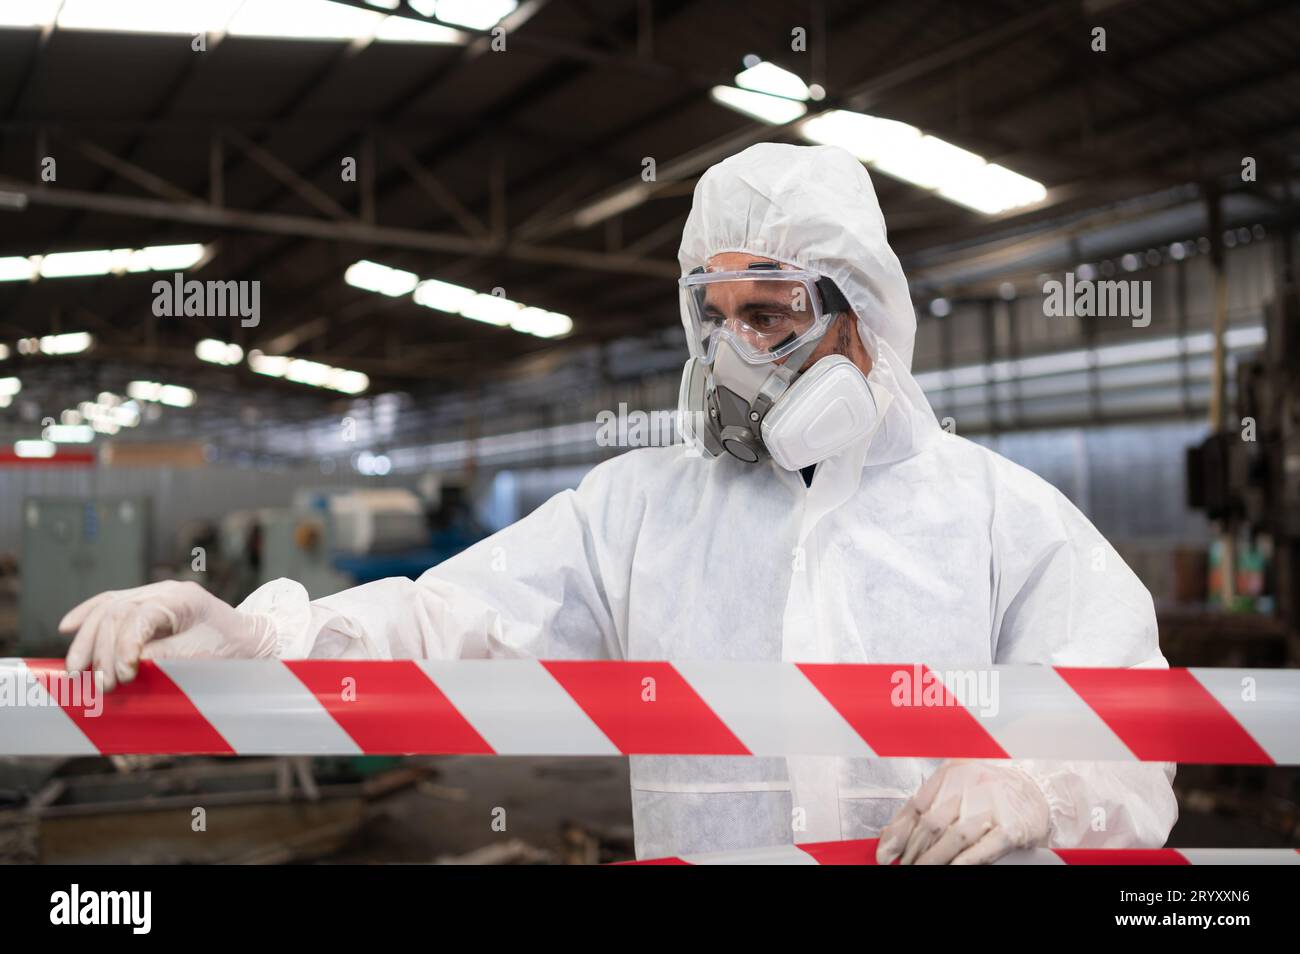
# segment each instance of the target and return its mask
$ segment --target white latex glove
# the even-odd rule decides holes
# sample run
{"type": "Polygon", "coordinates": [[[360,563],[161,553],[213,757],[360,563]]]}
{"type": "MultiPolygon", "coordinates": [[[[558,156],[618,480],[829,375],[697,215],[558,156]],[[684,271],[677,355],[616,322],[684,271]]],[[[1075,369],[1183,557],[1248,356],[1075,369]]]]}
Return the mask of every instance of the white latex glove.
{"type": "Polygon", "coordinates": [[[227,658],[255,658],[272,656],[276,643],[275,628],[269,616],[240,612],[211,594],[196,582],[167,581],[119,591],[106,591],[76,606],[59,623],[60,634],[75,635],[65,660],[68,672],[91,668],[103,673],[105,691],[135,679],[140,659],[227,658]]]}
{"type": "Polygon", "coordinates": [[[987,864],[1016,849],[1046,845],[1049,836],[1050,810],[1046,798],[1033,779],[1019,768],[980,761],[950,760],[940,765],[881,832],[877,850],[877,864],[889,864],[901,856],[900,864],[987,864]]]}

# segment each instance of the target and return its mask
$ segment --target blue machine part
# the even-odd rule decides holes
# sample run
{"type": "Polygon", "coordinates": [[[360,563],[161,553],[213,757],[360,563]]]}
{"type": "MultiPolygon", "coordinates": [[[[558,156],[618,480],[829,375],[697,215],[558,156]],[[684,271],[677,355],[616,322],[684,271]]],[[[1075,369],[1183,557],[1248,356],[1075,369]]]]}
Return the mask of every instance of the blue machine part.
{"type": "Polygon", "coordinates": [[[335,569],[353,579],[356,585],[381,579],[399,576],[415,579],[428,569],[459,553],[483,538],[483,534],[453,526],[432,534],[429,548],[363,555],[337,555],[332,562],[335,569]]]}

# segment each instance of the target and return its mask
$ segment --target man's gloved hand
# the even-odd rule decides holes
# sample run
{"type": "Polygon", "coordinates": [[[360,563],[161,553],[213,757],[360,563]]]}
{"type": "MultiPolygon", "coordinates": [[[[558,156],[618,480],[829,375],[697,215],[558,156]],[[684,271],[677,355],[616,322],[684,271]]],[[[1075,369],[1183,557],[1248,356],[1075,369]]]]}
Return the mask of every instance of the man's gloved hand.
{"type": "Polygon", "coordinates": [[[227,658],[254,658],[272,656],[276,643],[275,629],[270,617],[239,612],[194,582],[166,581],[125,590],[104,592],[76,606],[60,621],[59,632],[66,635],[76,634],[65,660],[69,672],[91,668],[103,672],[105,691],[135,679],[140,659],[227,658]]]}
{"type": "Polygon", "coordinates": [[[1049,835],[1050,811],[1047,800],[1033,779],[1019,768],[980,761],[950,760],[940,765],[881,832],[877,850],[877,863],[885,865],[901,857],[901,864],[986,864],[1013,850],[1045,845],[1049,835]]]}

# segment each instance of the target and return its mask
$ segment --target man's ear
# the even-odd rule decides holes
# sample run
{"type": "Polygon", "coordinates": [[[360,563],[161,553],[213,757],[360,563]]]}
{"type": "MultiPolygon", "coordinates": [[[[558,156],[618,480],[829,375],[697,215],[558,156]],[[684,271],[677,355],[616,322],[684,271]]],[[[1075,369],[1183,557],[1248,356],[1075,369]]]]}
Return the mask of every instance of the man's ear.
{"type": "Polygon", "coordinates": [[[851,310],[838,314],[835,320],[841,325],[837,330],[836,352],[843,354],[851,360],[865,376],[869,374],[874,364],[873,358],[859,332],[860,323],[855,313],[851,310]],[[849,346],[842,350],[840,346],[846,334],[849,346]]]}
{"type": "Polygon", "coordinates": [[[851,312],[840,312],[833,318],[835,341],[833,352],[855,360],[855,352],[861,345],[857,331],[856,319],[851,312]]]}

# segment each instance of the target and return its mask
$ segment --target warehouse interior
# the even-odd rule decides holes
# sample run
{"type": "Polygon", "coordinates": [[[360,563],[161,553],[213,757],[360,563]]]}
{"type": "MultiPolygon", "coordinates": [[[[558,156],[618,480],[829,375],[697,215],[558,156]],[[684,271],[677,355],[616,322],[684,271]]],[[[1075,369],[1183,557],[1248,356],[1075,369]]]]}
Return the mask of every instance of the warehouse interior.
{"type": "MultiPolygon", "coordinates": [[[[807,2],[667,0],[9,0],[0,6],[0,656],[63,656],[58,619],[87,596],[164,579],[193,579],[234,604],[267,580],[290,576],[319,597],[367,580],[418,573],[527,514],[605,459],[644,443],[670,443],[684,359],[676,254],[696,181],[708,167],[758,141],[843,144],[867,165],[912,294],[919,329],[912,369],[944,426],[1048,478],[1094,522],[1152,592],[1171,666],[1300,666],[1300,3],[1275,0],[811,0],[807,2]],[[1140,282],[1147,307],[1125,318],[1050,313],[1048,288],[1067,279],[1140,282]],[[938,143],[926,169],[871,150],[872,130],[938,143]],[[178,274],[204,284],[194,301],[178,274]]],[[[8,862],[242,862],[591,863],[632,857],[625,759],[328,758],[222,759],[114,756],[82,759],[0,758],[0,860],[8,862]],[[187,821],[196,792],[235,835],[194,840],[187,821]],[[518,820],[507,838],[480,820],[501,804],[518,820]]],[[[1300,774],[1289,768],[1180,766],[1174,846],[1300,847],[1300,774]]]]}

